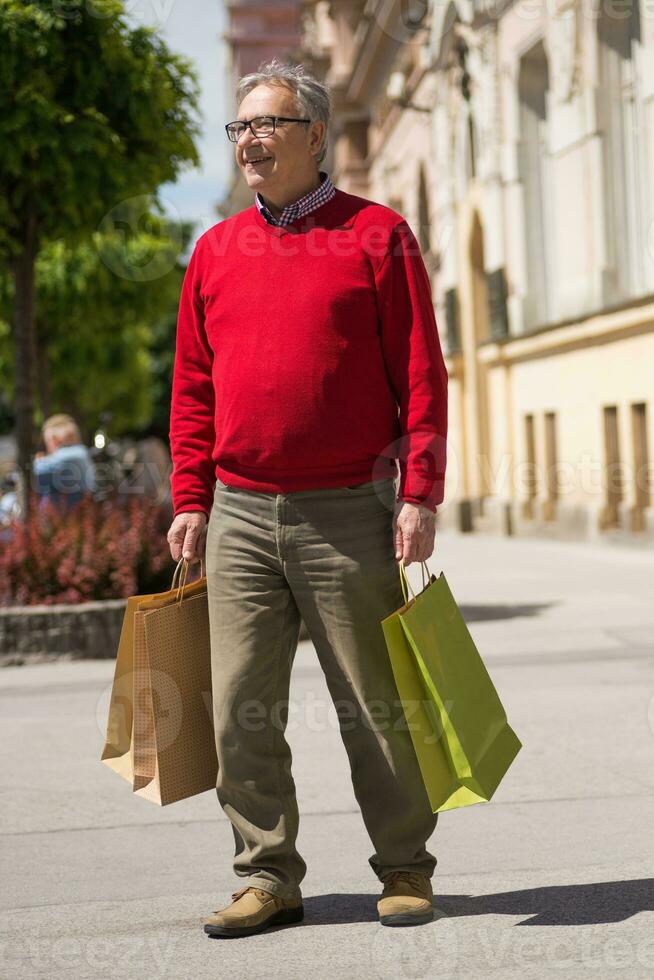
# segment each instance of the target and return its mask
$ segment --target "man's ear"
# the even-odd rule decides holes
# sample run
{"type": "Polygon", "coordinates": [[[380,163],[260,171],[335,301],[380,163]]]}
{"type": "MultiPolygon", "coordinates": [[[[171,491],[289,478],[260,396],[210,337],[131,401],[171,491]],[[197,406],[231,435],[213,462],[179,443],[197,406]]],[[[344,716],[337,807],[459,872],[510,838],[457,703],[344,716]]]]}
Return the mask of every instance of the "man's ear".
{"type": "Polygon", "coordinates": [[[326,127],[324,122],[320,121],[314,121],[312,128],[312,137],[317,134],[316,146],[321,146],[324,138],[325,129],[326,127]],[[315,129],[316,125],[317,126],[321,127],[317,130],[315,129]]]}

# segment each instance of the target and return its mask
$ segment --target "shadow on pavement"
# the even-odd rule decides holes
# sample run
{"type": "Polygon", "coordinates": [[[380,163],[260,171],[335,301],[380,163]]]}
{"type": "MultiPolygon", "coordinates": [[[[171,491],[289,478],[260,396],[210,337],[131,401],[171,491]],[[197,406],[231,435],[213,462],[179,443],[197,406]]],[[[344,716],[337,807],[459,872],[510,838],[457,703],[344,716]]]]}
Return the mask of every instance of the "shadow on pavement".
{"type": "MultiPolygon", "coordinates": [[[[479,896],[461,895],[435,895],[435,919],[489,914],[526,915],[528,919],[515,925],[534,925],[547,926],[603,924],[623,921],[642,911],[654,911],[654,879],[631,880],[578,885],[551,886],[479,896]]],[[[329,925],[345,923],[377,921],[376,895],[355,893],[304,896],[305,925],[329,925]]]]}
{"type": "Polygon", "coordinates": [[[479,896],[436,895],[435,907],[449,917],[491,914],[530,915],[529,919],[516,925],[583,925],[613,923],[625,920],[642,911],[654,911],[654,879],[638,879],[632,880],[576,885],[552,886],[479,896]]]}
{"type": "Polygon", "coordinates": [[[468,622],[489,621],[510,619],[518,617],[536,617],[551,607],[561,603],[549,602],[543,603],[505,604],[461,604],[460,609],[464,619],[468,622]]]}

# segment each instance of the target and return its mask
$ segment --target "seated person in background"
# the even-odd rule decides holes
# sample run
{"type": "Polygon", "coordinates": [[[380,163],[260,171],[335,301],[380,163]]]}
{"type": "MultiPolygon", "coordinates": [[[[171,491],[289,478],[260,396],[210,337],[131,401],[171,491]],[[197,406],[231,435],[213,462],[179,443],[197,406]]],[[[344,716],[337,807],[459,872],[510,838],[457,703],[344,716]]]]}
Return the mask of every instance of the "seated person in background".
{"type": "Polygon", "coordinates": [[[64,413],[51,416],[42,424],[42,436],[46,449],[46,453],[37,453],[33,463],[36,492],[44,499],[49,499],[55,503],[70,506],[80,501],[85,494],[94,492],[96,488],[95,468],[88,448],[83,444],[79,428],[73,417],[64,413]]]}

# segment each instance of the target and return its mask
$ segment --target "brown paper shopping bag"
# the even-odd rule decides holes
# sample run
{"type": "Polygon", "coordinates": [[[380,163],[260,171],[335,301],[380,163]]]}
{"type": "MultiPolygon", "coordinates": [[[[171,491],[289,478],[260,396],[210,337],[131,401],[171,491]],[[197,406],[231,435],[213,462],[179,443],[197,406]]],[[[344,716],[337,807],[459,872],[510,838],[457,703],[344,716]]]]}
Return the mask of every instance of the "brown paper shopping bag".
{"type": "Polygon", "coordinates": [[[163,593],[128,597],[117,655],[102,761],[132,785],[133,792],[161,806],[213,789],[216,783],[217,767],[213,722],[207,584],[202,568],[201,578],[187,586],[188,561],[181,558],[174,573],[171,589],[163,593]],[[183,563],[183,573],[177,581],[183,563]]]}

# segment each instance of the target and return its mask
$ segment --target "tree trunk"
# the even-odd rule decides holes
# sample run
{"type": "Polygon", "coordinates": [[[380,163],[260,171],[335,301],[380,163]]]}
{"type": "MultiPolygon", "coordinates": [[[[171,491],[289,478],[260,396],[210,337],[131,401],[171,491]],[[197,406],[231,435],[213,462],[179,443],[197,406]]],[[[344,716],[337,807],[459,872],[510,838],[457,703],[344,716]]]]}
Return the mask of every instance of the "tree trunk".
{"type": "Polygon", "coordinates": [[[34,333],[35,297],[34,267],[37,248],[36,222],[32,209],[28,210],[23,228],[22,249],[13,264],[15,292],[14,307],[14,332],[16,349],[15,366],[15,389],[16,433],[18,467],[22,478],[22,511],[25,521],[29,515],[29,491],[32,487],[32,464],[34,444],[33,419],[34,407],[35,343],[34,333]]]}
{"type": "Polygon", "coordinates": [[[42,337],[35,320],[35,324],[34,331],[35,335],[37,372],[37,380],[40,409],[44,420],[52,414],[51,379],[48,358],[48,351],[46,339],[42,337]]]}

